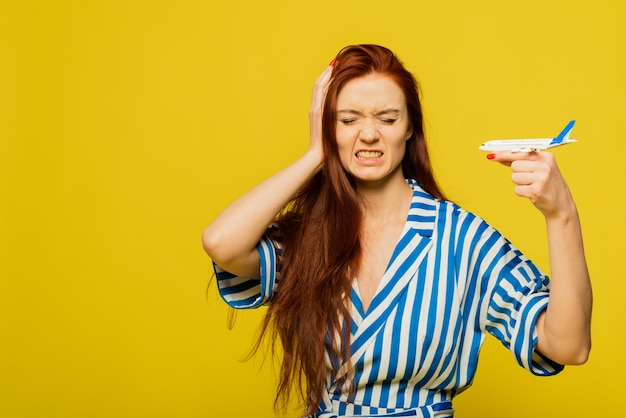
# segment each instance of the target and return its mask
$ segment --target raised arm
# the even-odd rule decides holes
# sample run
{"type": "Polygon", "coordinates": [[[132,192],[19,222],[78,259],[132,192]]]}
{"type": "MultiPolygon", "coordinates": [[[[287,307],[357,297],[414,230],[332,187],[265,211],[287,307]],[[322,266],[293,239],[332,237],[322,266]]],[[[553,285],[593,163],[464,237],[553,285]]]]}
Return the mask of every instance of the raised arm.
{"type": "Polygon", "coordinates": [[[266,229],[278,213],[293,197],[300,188],[321,168],[323,159],[322,142],[322,109],[333,66],[328,66],[315,83],[312,96],[312,101],[309,115],[311,130],[310,146],[305,154],[295,162],[263,182],[241,197],[225,209],[205,230],[202,237],[204,249],[214,262],[224,269],[239,276],[254,278],[259,277],[259,257],[256,246],[266,229]]]}
{"type": "Polygon", "coordinates": [[[580,223],[577,209],[569,189],[557,166],[554,156],[548,152],[515,153],[499,152],[488,156],[492,160],[511,167],[513,172],[512,181],[516,184],[515,193],[520,196],[528,198],[544,216],[547,230],[551,280],[549,302],[547,308],[539,317],[537,323],[538,342],[537,349],[540,353],[561,364],[582,364],[587,360],[591,345],[590,329],[592,305],[592,291],[585,257],[580,223]]]}

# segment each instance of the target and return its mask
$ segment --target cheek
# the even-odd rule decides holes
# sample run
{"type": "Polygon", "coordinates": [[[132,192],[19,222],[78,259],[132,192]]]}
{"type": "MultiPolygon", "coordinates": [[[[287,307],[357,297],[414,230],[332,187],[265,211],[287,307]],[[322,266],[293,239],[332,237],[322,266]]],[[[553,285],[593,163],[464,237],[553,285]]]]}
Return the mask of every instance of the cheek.
{"type": "Polygon", "coordinates": [[[350,128],[344,127],[338,127],[336,130],[336,138],[337,144],[339,149],[352,148],[354,141],[354,134],[350,128]]]}

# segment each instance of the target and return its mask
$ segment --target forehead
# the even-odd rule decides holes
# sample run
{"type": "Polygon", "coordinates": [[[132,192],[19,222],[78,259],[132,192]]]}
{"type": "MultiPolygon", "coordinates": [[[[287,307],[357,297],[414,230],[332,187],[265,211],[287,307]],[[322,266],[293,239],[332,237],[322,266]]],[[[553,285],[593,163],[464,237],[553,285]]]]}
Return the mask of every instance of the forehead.
{"type": "Polygon", "coordinates": [[[340,91],[337,97],[337,110],[347,109],[380,110],[386,108],[406,109],[406,101],[403,92],[393,79],[385,75],[377,74],[370,74],[365,76],[353,79],[347,82],[340,91]]]}

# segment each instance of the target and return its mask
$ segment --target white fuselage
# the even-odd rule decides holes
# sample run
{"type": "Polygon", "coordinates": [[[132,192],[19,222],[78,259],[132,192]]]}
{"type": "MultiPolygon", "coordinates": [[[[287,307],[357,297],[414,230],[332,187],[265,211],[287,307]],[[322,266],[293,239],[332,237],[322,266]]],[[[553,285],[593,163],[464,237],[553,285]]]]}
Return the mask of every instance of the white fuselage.
{"type": "Polygon", "coordinates": [[[572,138],[565,139],[561,142],[553,143],[553,138],[538,138],[536,139],[522,139],[500,140],[495,140],[487,141],[478,148],[483,151],[501,151],[524,152],[538,151],[578,141],[572,138]]]}

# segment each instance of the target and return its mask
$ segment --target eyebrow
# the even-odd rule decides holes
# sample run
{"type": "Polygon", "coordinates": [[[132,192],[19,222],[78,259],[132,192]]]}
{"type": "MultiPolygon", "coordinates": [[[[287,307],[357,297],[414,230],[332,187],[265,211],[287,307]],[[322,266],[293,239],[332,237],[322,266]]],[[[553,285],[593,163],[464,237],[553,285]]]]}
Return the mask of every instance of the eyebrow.
{"type": "MultiPolygon", "coordinates": [[[[379,116],[392,113],[395,114],[399,114],[401,110],[395,109],[385,109],[375,113],[374,116],[379,116]]],[[[338,115],[340,113],[344,113],[356,115],[362,115],[362,112],[352,109],[343,109],[337,111],[338,115]]]]}

